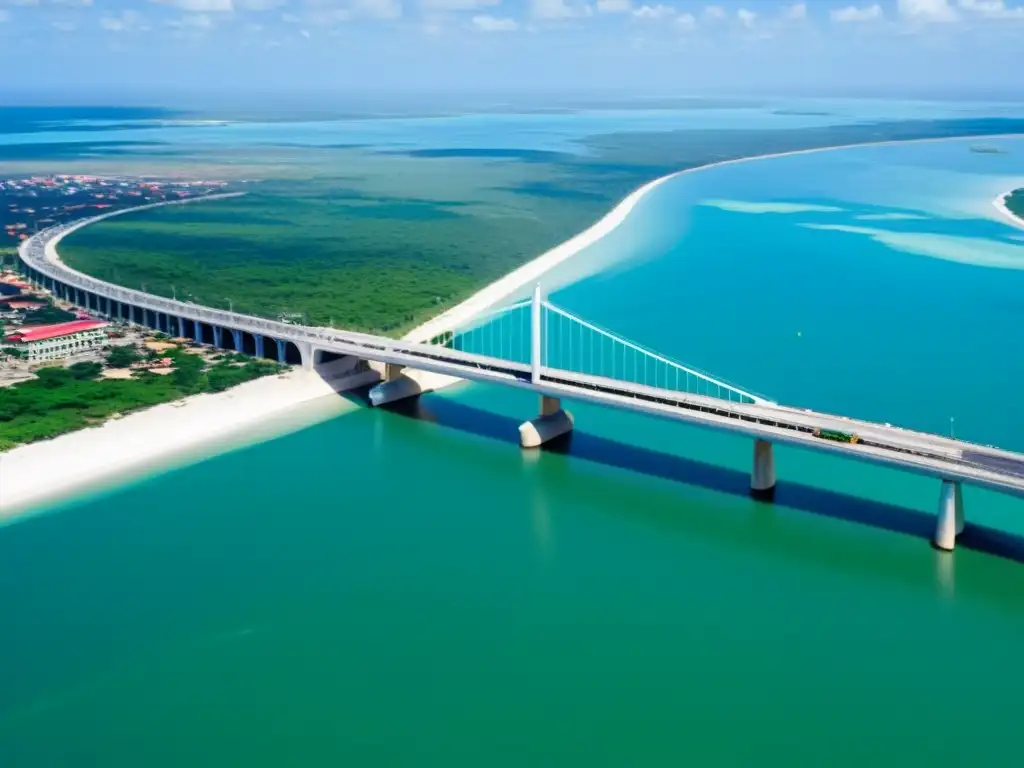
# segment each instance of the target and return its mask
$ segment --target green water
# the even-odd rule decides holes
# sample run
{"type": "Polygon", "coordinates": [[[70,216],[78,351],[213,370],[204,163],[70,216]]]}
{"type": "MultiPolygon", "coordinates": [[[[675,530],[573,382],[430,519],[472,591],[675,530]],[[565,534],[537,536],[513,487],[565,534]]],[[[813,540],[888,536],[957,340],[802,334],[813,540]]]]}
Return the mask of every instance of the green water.
{"type": "Polygon", "coordinates": [[[460,430],[448,398],[428,399],[448,427],[384,411],[361,410],[298,433],[165,475],[110,497],[10,526],[0,537],[0,588],[6,617],[0,639],[0,765],[14,766],[679,764],[894,765],[1018,765],[1017,708],[1022,683],[1019,639],[1024,636],[1024,595],[1018,563],[962,549],[951,558],[931,550],[921,539],[844,521],[556,454],[530,459],[510,441],[460,430]]]}
{"type": "MultiPolygon", "coordinates": [[[[968,528],[953,555],[928,547],[939,483],[903,473],[778,447],[776,503],[748,498],[751,441],[572,403],[578,430],[561,450],[524,454],[516,444],[518,422],[537,413],[534,397],[493,387],[468,386],[425,397],[411,415],[361,408],[310,428],[0,529],[0,767],[327,766],[721,765],[848,766],[1019,766],[1024,758],[1017,727],[1024,680],[1024,555],[1023,528],[1021,501],[965,488],[968,528]]],[[[1012,332],[1024,322],[1024,272],[927,257],[945,235],[971,236],[972,255],[1013,231],[984,218],[943,217],[892,183],[826,189],[818,176],[764,163],[751,171],[676,189],[639,213],[670,224],[646,246],[627,223],[606,241],[644,250],[668,241],[666,252],[576,281],[552,298],[589,319],[783,400],[939,430],[955,415],[959,434],[1020,449],[1020,409],[1012,406],[1022,370],[1012,332]],[[807,234],[814,215],[758,218],[693,205],[704,197],[839,204],[851,222],[868,211],[854,193],[877,198],[888,191],[933,218],[913,222],[917,251],[901,252],[848,232],[807,234]],[[733,301],[728,312],[718,312],[724,285],[733,301]]],[[[832,161],[858,171],[888,167],[879,155],[846,153],[832,161]]],[[[903,186],[926,191],[930,184],[890,158],[903,186]]],[[[950,163],[979,163],[978,155],[952,148],[950,163]]]]}

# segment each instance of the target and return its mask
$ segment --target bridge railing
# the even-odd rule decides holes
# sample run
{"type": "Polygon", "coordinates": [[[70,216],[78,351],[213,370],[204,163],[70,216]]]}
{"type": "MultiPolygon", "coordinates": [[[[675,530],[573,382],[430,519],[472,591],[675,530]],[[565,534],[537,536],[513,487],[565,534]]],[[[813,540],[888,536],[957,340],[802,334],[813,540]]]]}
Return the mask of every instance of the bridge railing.
{"type": "Polygon", "coordinates": [[[581,318],[547,301],[541,301],[539,311],[533,306],[540,298],[522,301],[476,316],[465,324],[434,337],[430,343],[519,363],[534,364],[533,323],[540,318],[540,368],[590,376],[598,376],[655,388],[743,403],[771,402],[768,399],[692,367],[680,363],[581,318]]]}

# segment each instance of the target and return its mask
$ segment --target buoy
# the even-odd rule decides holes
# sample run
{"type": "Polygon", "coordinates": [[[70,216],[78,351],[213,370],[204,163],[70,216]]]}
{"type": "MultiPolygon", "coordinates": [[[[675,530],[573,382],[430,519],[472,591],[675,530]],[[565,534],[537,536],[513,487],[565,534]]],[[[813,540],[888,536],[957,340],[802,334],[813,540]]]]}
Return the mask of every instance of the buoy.
{"type": "Polygon", "coordinates": [[[797,336],[800,337],[802,336],[802,331],[797,331],[797,336]]]}

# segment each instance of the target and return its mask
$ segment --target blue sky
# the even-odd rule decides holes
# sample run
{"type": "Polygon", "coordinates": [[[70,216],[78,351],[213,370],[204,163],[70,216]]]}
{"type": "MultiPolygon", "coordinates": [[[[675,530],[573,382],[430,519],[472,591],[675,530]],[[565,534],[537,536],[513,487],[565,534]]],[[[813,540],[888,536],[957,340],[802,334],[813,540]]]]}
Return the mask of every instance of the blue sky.
{"type": "Polygon", "coordinates": [[[986,96],[1014,92],[1024,96],[1024,0],[721,0],[710,2],[686,0],[0,0],[0,97],[10,101],[12,93],[186,92],[309,93],[372,90],[616,91],[646,95],[729,93],[976,93],[986,96]]]}

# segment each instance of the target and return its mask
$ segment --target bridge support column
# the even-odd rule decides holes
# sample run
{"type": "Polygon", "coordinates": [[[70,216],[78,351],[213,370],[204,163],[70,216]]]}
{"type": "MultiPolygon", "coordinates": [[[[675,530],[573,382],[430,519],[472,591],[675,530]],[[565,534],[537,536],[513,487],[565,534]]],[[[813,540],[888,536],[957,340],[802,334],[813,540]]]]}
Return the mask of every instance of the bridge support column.
{"type": "Polygon", "coordinates": [[[243,353],[243,340],[242,331],[233,329],[232,328],[231,332],[233,340],[236,353],[243,353]]]}
{"type": "Polygon", "coordinates": [[[562,409],[560,399],[547,396],[541,396],[541,416],[519,425],[521,448],[537,448],[543,444],[572,431],[574,424],[572,414],[562,409]]]}
{"type": "Polygon", "coordinates": [[[262,358],[265,356],[264,351],[264,337],[260,334],[254,334],[255,346],[255,356],[258,358],[262,358]]]}
{"type": "Polygon", "coordinates": [[[371,388],[369,392],[369,399],[372,406],[379,406],[420,395],[423,391],[420,383],[404,374],[404,366],[388,363],[384,367],[383,381],[371,388]]]}
{"type": "Polygon", "coordinates": [[[961,483],[943,479],[940,493],[938,514],[936,524],[936,529],[933,542],[936,548],[947,551],[954,551],[956,536],[964,530],[964,520],[961,483]]]}
{"type": "Polygon", "coordinates": [[[286,364],[286,354],[287,350],[286,346],[286,342],[279,340],[275,340],[277,350],[278,358],[278,362],[282,364],[286,364]]]}
{"type": "Polygon", "coordinates": [[[297,345],[300,353],[301,365],[303,369],[308,370],[314,369],[316,361],[316,351],[311,343],[307,342],[298,342],[297,345]]]}
{"type": "Polygon", "coordinates": [[[773,450],[773,444],[767,440],[755,439],[754,446],[753,464],[751,476],[751,492],[754,497],[767,500],[773,498],[776,484],[776,480],[773,450]]]}
{"type": "Polygon", "coordinates": [[[213,334],[213,342],[215,347],[221,349],[223,348],[222,339],[223,329],[218,326],[212,326],[213,334]]]}

